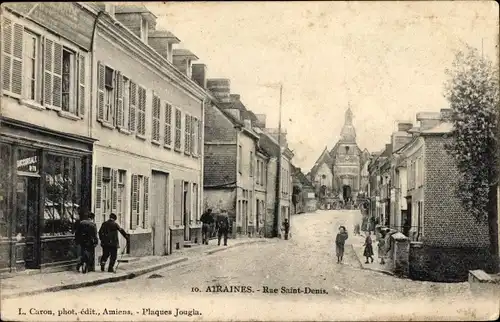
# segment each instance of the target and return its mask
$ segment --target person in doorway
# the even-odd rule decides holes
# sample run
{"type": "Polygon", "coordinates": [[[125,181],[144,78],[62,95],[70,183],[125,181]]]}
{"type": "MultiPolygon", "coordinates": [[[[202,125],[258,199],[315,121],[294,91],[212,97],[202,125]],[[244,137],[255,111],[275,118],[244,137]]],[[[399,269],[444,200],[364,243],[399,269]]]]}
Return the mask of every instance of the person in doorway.
{"type": "Polygon", "coordinates": [[[283,225],[284,235],[284,239],[287,240],[288,240],[288,238],[290,226],[289,222],[287,218],[285,218],[283,225]]]}
{"type": "Polygon", "coordinates": [[[376,221],[375,217],[373,216],[371,216],[369,221],[369,225],[368,232],[370,233],[375,231],[376,221]]]}
{"type": "Polygon", "coordinates": [[[117,216],[113,213],[111,213],[109,219],[102,224],[99,230],[99,238],[101,242],[101,246],[103,250],[103,253],[100,261],[101,271],[104,271],[107,260],[110,258],[110,260],[108,268],[108,272],[114,272],[114,266],[116,262],[118,250],[119,246],[118,233],[119,232],[125,237],[128,244],[129,238],[129,234],[124,231],[116,222],[117,216]]]}
{"type": "Polygon", "coordinates": [[[342,263],[343,257],[344,252],[345,242],[348,238],[348,234],[345,227],[344,226],[340,226],[339,228],[339,232],[336,237],[335,246],[336,244],[336,249],[337,263],[342,263]]]}
{"type": "Polygon", "coordinates": [[[373,257],[374,253],[373,252],[372,240],[370,232],[366,232],[366,236],[364,246],[365,247],[364,250],[363,256],[366,257],[366,261],[365,264],[368,264],[370,258],[372,264],[374,260],[373,257]]]}
{"type": "Polygon", "coordinates": [[[86,273],[89,271],[93,271],[92,268],[93,261],[92,257],[95,253],[94,250],[98,243],[97,234],[97,229],[95,223],[91,220],[87,214],[82,214],[80,217],[80,221],[76,228],[75,235],[75,239],[76,243],[80,246],[81,251],[80,262],[77,266],[82,268],[82,273],[86,273]]]}
{"type": "Polygon", "coordinates": [[[259,220],[259,230],[258,228],[259,237],[263,237],[264,235],[264,221],[261,217],[259,220]]]}
{"type": "Polygon", "coordinates": [[[405,236],[409,238],[411,236],[409,236],[411,228],[411,227],[410,223],[408,219],[405,219],[405,221],[403,227],[403,233],[405,236]]]}
{"type": "Polygon", "coordinates": [[[212,215],[212,209],[208,209],[207,211],[203,213],[200,219],[202,223],[202,234],[203,244],[204,244],[208,245],[209,241],[211,224],[213,223],[214,219],[212,215]]]}
{"type": "Polygon", "coordinates": [[[224,238],[224,246],[227,246],[227,242],[229,230],[229,219],[226,211],[222,210],[220,214],[217,215],[216,226],[216,228],[218,232],[218,246],[220,246],[221,240],[223,236],[224,238]]]}

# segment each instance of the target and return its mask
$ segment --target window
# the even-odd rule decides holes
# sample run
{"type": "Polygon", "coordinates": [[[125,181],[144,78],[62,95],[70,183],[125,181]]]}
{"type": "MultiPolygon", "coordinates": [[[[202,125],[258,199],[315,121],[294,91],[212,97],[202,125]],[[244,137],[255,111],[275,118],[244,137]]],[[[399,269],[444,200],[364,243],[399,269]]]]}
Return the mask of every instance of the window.
{"type": "Polygon", "coordinates": [[[25,29],[24,34],[24,97],[29,100],[37,101],[38,69],[38,63],[39,57],[38,53],[39,43],[39,37],[31,32],[25,29]]]}
{"type": "Polygon", "coordinates": [[[243,156],[242,147],[240,144],[238,147],[238,170],[240,174],[242,174],[243,160],[243,156]]]}
{"type": "Polygon", "coordinates": [[[181,120],[182,115],[180,110],[176,108],[175,115],[175,149],[179,150],[180,152],[181,146],[182,124],[182,118],[181,120]]]}
{"type": "Polygon", "coordinates": [[[122,128],[126,127],[126,128],[130,129],[129,119],[130,97],[130,83],[129,79],[120,74],[119,73],[117,83],[118,81],[117,91],[118,89],[117,98],[117,127],[122,128]]]}
{"type": "Polygon", "coordinates": [[[116,210],[117,220],[118,224],[122,227],[124,227],[125,223],[126,205],[126,171],[122,170],[118,170],[117,195],[117,205],[116,210]]]}
{"type": "Polygon", "coordinates": [[[104,121],[109,123],[113,123],[113,113],[115,96],[114,93],[115,78],[115,74],[114,70],[108,67],[105,67],[105,85],[104,83],[105,90],[104,95],[105,93],[105,100],[104,121]]]}
{"type": "Polygon", "coordinates": [[[47,154],[47,171],[45,175],[45,203],[43,235],[62,235],[71,234],[76,220],[78,218],[79,208],[81,204],[80,192],[81,184],[81,159],[51,154],[47,154]]]}
{"type": "Polygon", "coordinates": [[[75,79],[75,54],[67,49],[63,47],[62,58],[62,88],[61,92],[62,102],[62,110],[75,114],[76,114],[76,105],[74,101],[75,95],[74,96],[75,91],[74,87],[75,79]]]}
{"type": "Polygon", "coordinates": [[[257,169],[256,178],[256,184],[259,185],[260,183],[260,169],[261,171],[260,167],[261,161],[259,160],[257,160],[257,167],[256,171],[257,169]]]}
{"type": "Polygon", "coordinates": [[[146,90],[142,87],[138,86],[138,107],[137,111],[138,115],[137,134],[141,136],[145,136],[146,130],[145,117],[146,119],[146,90]]]}
{"type": "Polygon", "coordinates": [[[190,153],[191,151],[191,134],[192,120],[190,115],[186,114],[185,117],[185,140],[184,149],[185,153],[190,153]]]}
{"type": "Polygon", "coordinates": [[[149,177],[138,175],[132,174],[131,199],[131,208],[130,227],[131,229],[142,228],[149,229],[149,177]]]}
{"type": "Polygon", "coordinates": [[[12,196],[10,183],[12,174],[11,159],[11,146],[6,144],[0,143],[0,237],[9,237],[8,234],[9,231],[7,218],[9,217],[11,212],[9,208],[11,203],[12,196]]]}
{"type": "Polygon", "coordinates": [[[164,145],[168,147],[172,146],[172,136],[171,138],[172,130],[172,105],[166,102],[165,107],[165,117],[164,138],[164,145]]]}
{"type": "Polygon", "coordinates": [[[23,40],[24,28],[21,24],[14,23],[8,18],[3,17],[2,25],[3,59],[2,65],[3,81],[3,89],[18,96],[22,95],[23,69],[23,51],[24,47],[23,40]]]}
{"type": "Polygon", "coordinates": [[[199,198],[198,184],[194,183],[193,184],[193,189],[194,203],[193,218],[195,221],[199,220],[199,203],[198,196],[199,198]]]}
{"type": "Polygon", "coordinates": [[[160,140],[160,116],[161,104],[159,96],[153,95],[152,110],[152,127],[151,140],[154,142],[159,144],[160,140]]]}
{"type": "Polygon", "coordinates": [[[253,151],[250,151],[250,161],[249,159],[250,165],[249,165],[250,167],[250,177],[253,177],[254,171],[254,158],[253,151]]]}

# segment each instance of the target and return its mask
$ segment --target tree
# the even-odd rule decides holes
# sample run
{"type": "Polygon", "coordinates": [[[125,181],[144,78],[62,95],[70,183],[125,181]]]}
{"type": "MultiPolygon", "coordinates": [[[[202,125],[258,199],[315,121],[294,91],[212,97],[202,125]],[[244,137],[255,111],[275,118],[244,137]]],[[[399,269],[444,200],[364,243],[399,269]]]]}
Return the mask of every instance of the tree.
{"type": "Polygon", "coordinates": [[[493,261],[492,271],[498,272],[498,211],[497,206],[499,151],[499,79],[498,68],[493,66],[492,62],[479,55],[476,49],[468,47],[463,51],[459,52],[456,57],[451,69],[446,69],[449,79],[445,85],[445,95],[449,102],[453,112],[452,117],[454,128],[452,133],[453,139],[448,148],[456,163],[460,173],[458,194],[466,211],[472,215],[479,221],[488,221],[490,242],[490,251],[493,261]]]}

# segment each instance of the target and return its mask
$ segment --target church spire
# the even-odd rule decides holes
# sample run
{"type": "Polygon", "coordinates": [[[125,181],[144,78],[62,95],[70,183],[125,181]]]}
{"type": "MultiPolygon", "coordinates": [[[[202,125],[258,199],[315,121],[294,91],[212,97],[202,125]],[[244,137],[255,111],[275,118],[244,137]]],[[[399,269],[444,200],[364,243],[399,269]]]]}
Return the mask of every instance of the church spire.
{"type": "Polygon", "coordinates": [[[345,122],[341,132],[341,141],[345,143],[355,143],[356,141],[356,134],[355,129],[352,122],[353,122],[353,115],[352,111],[350,107],[350,103],[349,101],[348,106],[348,107],[345,113],[345,122]]]}

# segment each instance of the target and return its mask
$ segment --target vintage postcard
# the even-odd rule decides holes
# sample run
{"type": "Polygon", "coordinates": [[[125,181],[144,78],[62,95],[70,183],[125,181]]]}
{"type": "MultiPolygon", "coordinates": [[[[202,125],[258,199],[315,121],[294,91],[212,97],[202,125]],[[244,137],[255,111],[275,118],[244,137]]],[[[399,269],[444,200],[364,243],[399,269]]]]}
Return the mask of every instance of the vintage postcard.
{"type": "Polygon", "coordinates": [[[1,5],[0,204],[0,258],[1,320],[6,321],[328,321],[495,320],[500,313],[499,218],[500,131],[499,126],[499,5],[492,1],[431,1],[175,2],[8,2],[1,5]]]}

